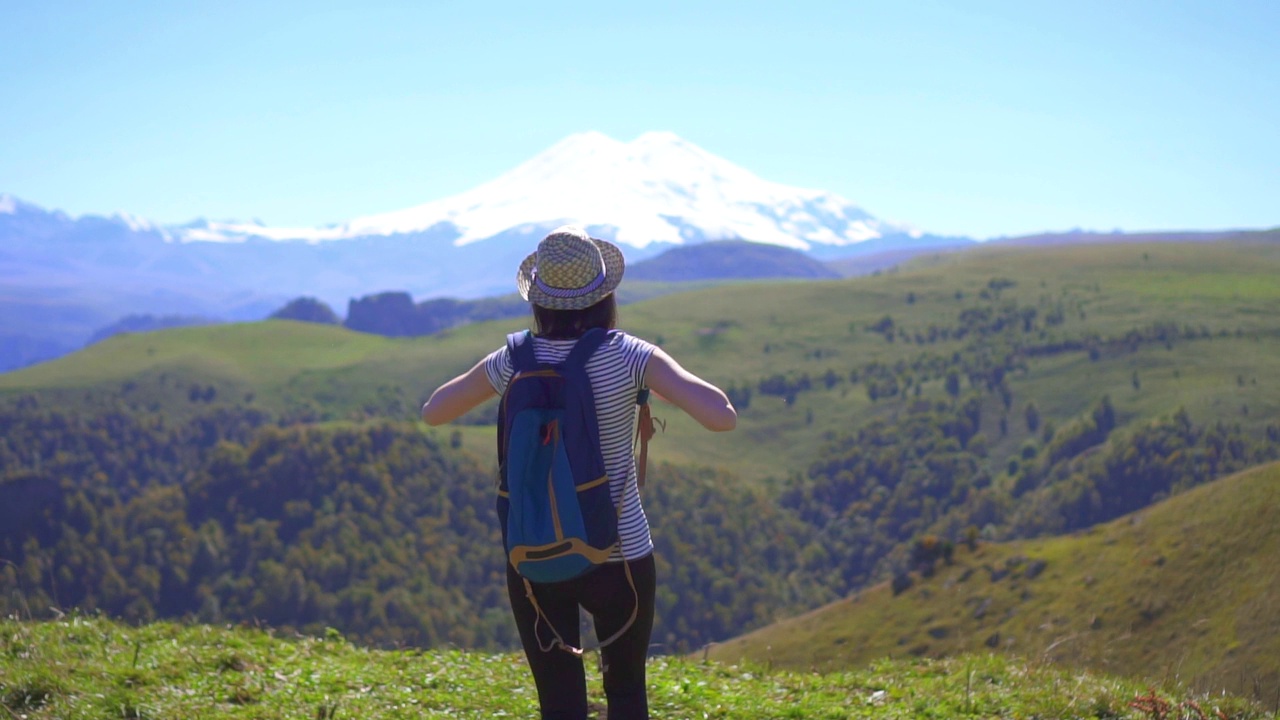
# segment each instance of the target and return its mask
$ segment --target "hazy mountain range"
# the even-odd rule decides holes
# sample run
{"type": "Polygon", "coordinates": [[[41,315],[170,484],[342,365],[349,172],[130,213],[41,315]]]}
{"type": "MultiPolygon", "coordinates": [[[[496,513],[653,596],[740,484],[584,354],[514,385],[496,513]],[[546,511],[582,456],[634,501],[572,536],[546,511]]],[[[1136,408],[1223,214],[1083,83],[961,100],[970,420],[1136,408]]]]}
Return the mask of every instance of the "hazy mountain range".
{"type": "MultiPolygon", "coordinates": [[[[128,213],[75,217],[6,195],[0,195],[0,347],[0,371],[52,357],[80,346],[96,332],[128,315],[148,314],[242,320],[262,318],[291,298],[303,295],[317,297],[342,312],[349,299],[388,290],[405,291],[418,298],[477,298],[511,292],[515,267],[549,229],[571,222],[622,245],[633,264],[671,248],[717,240],[746,240],[794,249],[817,259],[843,258],[872,250],[967,243],[968,239],[934,238],[908,225],[880,220],[836,194],[771,183],[670,133],[647,133],[627,144],[590,131],[571,136],[496,179],[457,196],[318,228],[282,228],[253,223],[200,220],[168,227],[128,213]]],[[[682,280],[699,273],[686,265],[677,273],[682,280]]],[[[771,273],[756,267],[746,274],[757,278],[771,273]]],[[[713,277],[736,272],[710,267],[713,277]]]]}
{"type": "MultiPolygon", "coordinates": [[[[124,318],[153,315],[172,325],[176,318],[232,321],[261,319],[294,297],[315,297],[342,313],[350,300],[387,291],[406,292],[417,299],[488,297],[512,293],[514,268],[548,230],[570,222],[623,246],[635,279],[676,281],[787,276],[814,278],[828,274],[855,275],[891,266],[922,252],[970,245],[973,239],[930,235],[907,224],[882,220],[834,193],[771,183],[670,133],[650,132],[624,144],[594,131],[571,136],[496,179],[459,195],[324,227],[284,228],[249,222],[198,220],[168,227],[128,213],[75,217],[0,193],[0,372],[72,351],[124,318]],[[684,250],[647,266],[643,262],[673,249],[684,250]]],[[[1031,237],[1034,244],[1123,239],[1124,235],[1097,236],[1076,234],[1031,237]]],[[[1193,232],[1169,239],[1211,239],[1193,232]]]]}

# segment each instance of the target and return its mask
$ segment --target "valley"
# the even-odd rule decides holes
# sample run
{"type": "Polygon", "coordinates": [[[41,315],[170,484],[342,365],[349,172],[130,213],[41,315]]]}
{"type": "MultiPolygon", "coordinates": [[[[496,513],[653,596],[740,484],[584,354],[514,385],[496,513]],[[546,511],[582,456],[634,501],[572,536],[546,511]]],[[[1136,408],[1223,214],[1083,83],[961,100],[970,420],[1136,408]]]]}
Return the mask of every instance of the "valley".
{"type": "MultiPolygon", "coordinates": [[[[659,401],[654,410],[668,425],[651,446],[651,485],[644,491],[659,548],[660,591],[655,639],[665,652],[736,648],[755,662],[784,662],[736,636],[833,602],[857,609],[888,591],[873,584],[910,572],[918,542],[951,543],[958,563],[975,563],[960,546],[976,535],[988,564],[1049,555],[1056,537],[1088,529],[1280,457],[1280,283],[1280,241],[1267,232],[1242,241],[983,248],[922,256],[909,265],[863,278],[726,283],[648,298],[622,307],[621,324],[729,391],[741,411],[738,431],[724,436],[701,432],[659,401]],[[1004,554],[1007,541],[1043,543],[1004,554]]],[[[491,541],[492,409],[483,407],[450,428],[426,429],[413,418],[429,390],[475,362],[526,321],[518,318],[459,326],[425,338],[389,338],[289,320],[216,325],[117,336],[58,360],[0,375],[0,498],[13,515],[0,533],[0,597],[7,613],[23,607],[83,607],[138,621],[180,616],[218,622],[256,617],[312,634],[333,626],[362,642],[506,648],[513,642],[495,581],[502,562],[491,541]]],[[[850,639],[880,654],[970,652],[993,634],[953,623],[939,639],[940,610],[882,617],[890,645],[850,639]]],[[[1021,625],[1001,629],[996,646],[1039,653],[1081,622],[1079,615],[1027,606],[1016,616],[1066,618],[1042,635],[1021,625]]],[[[1062,645],[1053,659],[1092,666],[1113,661],[1062,645]]],[[[1115,671],[1150,676],[1167,668],[1147,655],[1115,671]]],[[[822,667],[867,661],[833,652],[822,667]]],[[[1195,656],[1190,634],[1176,638],[1181,656],[1195,656]]],[[[1065,567],[1055,554],[1039,583],[1065,567]]],[[[1209,624],[1227,621],[1205,609],[1209,624]]]]}

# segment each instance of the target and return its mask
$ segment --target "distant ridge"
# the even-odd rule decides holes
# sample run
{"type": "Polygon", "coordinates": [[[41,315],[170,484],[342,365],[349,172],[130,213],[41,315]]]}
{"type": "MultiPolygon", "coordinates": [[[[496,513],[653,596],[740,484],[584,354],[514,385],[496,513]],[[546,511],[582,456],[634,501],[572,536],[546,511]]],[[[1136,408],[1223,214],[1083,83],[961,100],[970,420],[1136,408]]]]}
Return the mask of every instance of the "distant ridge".
{"type": "Polygon", "coordinates": [[[218,319],[199,316],[171,315],[130,314],[111,324],[97,331],[90,337],[88,344],[97,343],[119,333],[149,332],[171,328],[219,323],[218,319]]]}
{"type": "Polygon", "coordinates": [[[799,251],[779,246],[739,240],[726,240],[672,248],[658,256],[638,263],[626,270],[627,280],[676,281],[787,278],[830,279],[840,277],[838,273],[816,260],[799,251]]]}
{"type": "Polygon", "coordinates": [[[990,239],[986,244],[1013,246],[1056,246],[1080,244],[1123,243],[1141,243],[1158,242],[1162,243],[1213,242],[1236,239],[1255,239],[1269,241],[1280,239],[1280,228],[1266,229],[1252,229],[1193,231],[1182,231],[1104,232],[1077,230],[1062,232],[1048,232],[1022,236],[990,239]]]}

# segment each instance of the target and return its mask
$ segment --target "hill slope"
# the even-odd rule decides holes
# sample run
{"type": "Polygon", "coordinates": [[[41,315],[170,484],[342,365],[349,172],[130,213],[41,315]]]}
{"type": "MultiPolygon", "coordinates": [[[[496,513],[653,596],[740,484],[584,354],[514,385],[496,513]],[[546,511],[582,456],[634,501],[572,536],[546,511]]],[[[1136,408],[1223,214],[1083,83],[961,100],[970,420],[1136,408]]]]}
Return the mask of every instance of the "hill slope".
{"type": "Polygon", "coordinates": [[[1280,574],[1274,559],[1280,556],[1280,527],[1272,517],[1280,502],[1280,464],[1271,464],[1207,484],[1131,515],[1071,536],[957,549],[953,565],[940,564],[930,578],[920,578],[897,596],[888,582],[805,615],[777,623],[711,649],[710,657],[726,662],[755,661],[795,669],[860,667],[884,656],[944,656],[995,649],[1026,657],[1138,677],[1177,679],[1206,690],[1253,691],[1256,685],[1270,695],[1280,688],[1280,574]]]}

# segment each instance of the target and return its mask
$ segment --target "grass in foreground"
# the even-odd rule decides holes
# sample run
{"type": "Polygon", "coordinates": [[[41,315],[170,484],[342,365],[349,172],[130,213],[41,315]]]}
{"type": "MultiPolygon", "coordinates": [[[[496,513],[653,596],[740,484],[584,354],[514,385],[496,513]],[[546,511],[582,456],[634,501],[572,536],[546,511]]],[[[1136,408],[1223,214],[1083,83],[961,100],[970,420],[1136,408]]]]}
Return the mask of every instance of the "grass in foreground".
{"type": "MultiPolygon", "coordinates": [[[[522,657],[455,651],[377,651],[355,646],[338,637],[282,639],[260,630],[160,623],[134,628],[102,619],[77,617],[54,622],[0,620],[0,717],[37,718],[480,718],[536,716],[536,697],[522,657]]],[[[1177,688],[1151,689],[1144,684],[997,657],[973,655],[947,660],[882,661],[862,670],[827,674],[780,672],[665,657],[650,662],[650,703],[654,718],[832,718],[1083,717],[1116,718],[1174,717],[1269,717],[1262,709],[1234,697],[1194,697],[1177,688]]],[[[591,686],[593,706],[604,701],[597,679],[591,686]]]]}

